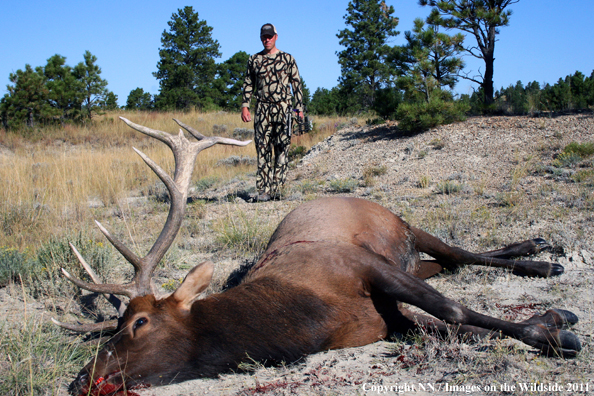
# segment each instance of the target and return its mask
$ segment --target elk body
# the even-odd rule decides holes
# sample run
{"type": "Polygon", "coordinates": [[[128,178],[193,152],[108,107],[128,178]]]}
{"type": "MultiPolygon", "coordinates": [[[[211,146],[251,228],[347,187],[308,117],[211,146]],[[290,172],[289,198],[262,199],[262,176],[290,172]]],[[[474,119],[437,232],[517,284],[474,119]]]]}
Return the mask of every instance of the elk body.
{"type": "MultiPolygon", "coordinates": [[[[581,348],[579,339],[565,328],[577,322],[577,317],[569,311],[554,309],[519,323],[508,322],[477,313],[442,295],[422,280],[444,269],[469,264],[488,265],[513,269],[526,275],[546,277],[563,274],[563,266],[541,261],[513,261],[510,257],[535,254],[548,246],[542,239],[529,240],[494,251],[475,254],[444,244],[438,239],[406,223],[387,209],[369,201],[353,198],[327,198],[305,203],[286,216],[272,236],[265,252],[239,285],[224,292],[200,299],[199,295],[209,285],[213,272],[213,263],[205,262],[191,270],[180,287],[168,297],[159,299],[152,292],[150,275],[175,237],[182,220],[194,160],[199,151],[216,143],[243,145],[248,143],[218,138],[206,138],[182,123],[177,122],[200,140],[191,144],[181,133],[177,136],[139,126],[123,119],[131,127],[162,140],[172,148],[176,161],[175,179],[171,178],[149,159],[140,154],[168,187],[171,198],[171,210],[165,226],[155,245],[145,258],[138,258],[101,227],[108,238],[136,269],[134,280],[128,285],[87,284],[66,274],[77,285],[95,292],[127,295],[130,299],[126,310],[114,295],[109,296],[123,314],[118,321],[116,334],[80,373],[71,386],[71,393],[103,395],[141,385],[157,385],[214,375],[236,367],[242,361],[291,362],[305,355],[325,350],[365,345],[385,338],[393,332],[405,333],[419,326],[445,332],[447,323],[458,325],[457,333],[486,337],[509,336],[550,354],[574,357],[581,348]],[[433,316],[417,315],[402,307],[402,303],[413,304],[433,316]],[[436,260],[420,260],[419,252],[432,256],[436,260]]],[[[60,324],[71,329],[89,330],[85,327],[60,324]]]]}

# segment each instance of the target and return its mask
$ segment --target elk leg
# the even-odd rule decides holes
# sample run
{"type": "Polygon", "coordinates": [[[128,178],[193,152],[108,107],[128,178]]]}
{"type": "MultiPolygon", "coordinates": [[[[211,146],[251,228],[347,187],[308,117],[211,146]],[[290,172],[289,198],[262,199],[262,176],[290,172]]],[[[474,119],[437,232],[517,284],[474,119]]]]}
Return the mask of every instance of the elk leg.
{"type": "Polygon", "coordinates": [[[560,275],[564,272],[564,268],[560,264],[538,261],[521,260],[521,261],[505,259],[500,257],[509,257],[516,254],[523,255],[533,252],[539,252],[539,247],[547,243],[540,239],[514,244],[502,249],[478,254],[469,252],[459,248],[450,246],[446,244],[439,239],[415,227],[411,227],[416,239],[415,247],[418,251],[423,252],[435,258],[438,265],[452,270],[461,265],[467,265],[472,264],[511,269],[528,276],[547,277],[560,275]]]}
{"type": "Polygon", "coordinates": [[[439,333],[442,337],[446,337],[451,334],[458,336],[464,339],[481,339],[502,338],[502,334],[498,332],[474,326],[467,325],[449,326],[444,322],[434,317],[411,311],[405,308],[399,308],[399,309],[403,316],[409,320],[415,326],[407,326],[410,328],[423,329],[432,332],[439,333]]]}
{"type": "MultiPolygon", "coordinates": [[[[399,307],[399,310],[403,317],[411,321],[403,328],[410,329],[414,327],[426,329],[430,331],[436,332],[445,337],[449,334],[453,334],[465,339],[469,338],[476,339],[485,339],[502,338],[502,333],[474,326],[466,325],[460,325],[456,327],[449,326],[444,322],[433,317],[415,312],[405,308],[399,307]]],[[[550,329],[562,330],[566,329],[571,325],[578,323],[578,317],[569,311],[558,309],[552,309],[541,315],[536,315],[519,323],[541,325],[550,329]]]]}
{"type": "MultiPolygon", "coordinates": [[[[502,333],[504,335],[521,341],[539,349],[544,353],[569,357],[574,356],[582,349],[579,340],[572,332],[559,329],[557,325],[547,326],[546,323],[559,323],[550,315],[545,314],[541,320],[534,317],[523,323],[513,323],[490,317],[473,311],[456,302],[445,297],[429,285],[418,278],[397,268],[382,260],[375,260],[374,264],[369,266],[369,282],[372,288],[372,296],[374,291],[378,292],[394,300],[417,306],[426,312],[447,323],[459,325],[467,325],[502,333]]],[[[572,313],[563,316],[578,319],[572,313]]],[[[556,312],[567,312],[558,309],[556,312]]]]}
{"type": "Polygon", "coordinates": [[[537,254],[545,250],[551,249],[551,247],[543,238],[536,238],[534,239],[528,240],[521,242],[512,244],[500,249],[478,253],[482,256],[487,257],[492,257],[506,259],[537,254]]]}

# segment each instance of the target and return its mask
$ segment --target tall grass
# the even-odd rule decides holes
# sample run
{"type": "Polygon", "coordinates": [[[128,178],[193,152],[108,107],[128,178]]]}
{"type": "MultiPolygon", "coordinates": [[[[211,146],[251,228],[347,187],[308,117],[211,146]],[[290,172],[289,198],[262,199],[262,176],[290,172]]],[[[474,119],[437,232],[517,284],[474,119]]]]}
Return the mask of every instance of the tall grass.
{"type": "MultiPolygon", "coordinates": [[[[174,166],[172,154],[164,144],[133,130],[117,119],[121,115],[136,123],[175,134],[180,129],[171,118],[179,119],[207,135],[212,135],[212,131],[231,137],[235,128],[251,126],[242,122],[238,113],[204,113],[198,112],[174,113],[116,111],[97,117],[91,124],[80,126],[49,127],[24,133],[0,131],[0,144],[11,151],[11,155],[0,154],[0,245],[21,250],[28,248],[35,250],[45,241],[72,230],[83,230],[98,213],[88,205],[113,207],[123,198],[133,195],[149,195],[152,187],[161,183],[132,149],[132,145],[144,152],[167,171],[172,171],[174,166]]],[[[217,145],[200,153],[195,166],[195,179],[211,178],[223,181],[231,179],[242,173],[255,171],[255,166],[227,167],[216,167],[217,162],[232,155],[256,157],[255,148],[252,144],[246,147],[217,145]]],[[[332,134],[343,121],[338,118],[320,118],[315,120],[316,129],[308,134],[294,137],[294,144],[308,148],[332,134]]]]}

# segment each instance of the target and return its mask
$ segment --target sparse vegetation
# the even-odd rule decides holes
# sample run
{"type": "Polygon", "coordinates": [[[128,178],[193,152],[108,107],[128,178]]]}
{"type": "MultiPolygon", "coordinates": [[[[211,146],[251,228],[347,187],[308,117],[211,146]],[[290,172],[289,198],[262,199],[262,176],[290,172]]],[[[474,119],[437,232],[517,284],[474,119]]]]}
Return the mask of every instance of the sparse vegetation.
{"type": "Polygon", "coordinates": [[[329,184],[329,188],[331,192],[340,193],[348,193],[354,191],[358,186],[358,181],[354,179],[350,178],[346,178],[344,179],[335,179],[331,180],[329,184]]]}
{"type": "MultiPolygon", "coordinates": [[[[412,224],[436,235],[446,242],[475,251],[495,249],[514,241],[542,236],[553,245],[553,252],[540,254],[538,260],[571,263],[563,277],[550,280],[519,279],[502,270],[471,267],[429,281],[432,286],[473,309],[493,316],[521,320],[552,307],[581,310],[577,331],[585,350],[574,360],[540,358],[511,341],[481,341],[474,345],[449,336],[445,341],[427,333],[397,340],[394,344],[376,344],[355,353],[360,357],[391,349],[392,355],[378,354],[372,366],[357,362],[365,373],[349,373],[358,378],[371,378],[381,372],[406,377],[429,378],[439,366],[448,371],[448,384],[470,384],[478,381],[512,381],[517,367],[525,367],[535,380],[578,380],[592,375],[591,342],[588,337],[589,293],[593,283],[587,269],[590,264],[594,175],[587,143],[581,143],[586,132],[562,127],[564,118],[533,119],[516,117],[471,119],[464,124],[429,132],[435,137],[424,135],[381,141],[371,156],[366,151],[364,137],[356,136],[361,143],[345,150],[338,137],[332,140],[338,157],[352,156],[364,166],[350,160],[349,168],[337,165],[326,151],[290,172],[286,200],[246,205],[234,192],[255,185],[254,166],[214,167],[217,161],[233,156],[255,156],[252,146],[242,148],[214,147],[200,154],[182,230],[155,277],[155,284],[168,292],[175,290],[186,270],[207,259],[216,263],[215,278],[208,292],[221,290],[229,274],[246,260],[259,255],[280,219],[302,201],[337,193],[361,196],[380,202],[412,224]],[[501,122],[501,130],[520,138],[534,130],[555,138],[537,141],[531,137],[512,151],[483,152],[480,144],[468,143],[476,164],[470,169],[450,142],[461,142],[459,129],[479,134],[492,129],[501,122]],[[582,159],[559,169],[551,165],[564,152],[582,159]],[[537,307],[526,314],[505,300],[517,301],[520,307],[537,307]],[[528,123],[536,128],[507,129],[516,123],[528,123]],[[424,149],[431,161],[416,161],[417,155],[424,149]],[[536,295],[536,281],[547,293],[536,295]]],[[[77,276],[84,277],[66,242],[73,241],[88,261],[108,278],[128,279],[130,267],[121,261],[90,221],[95,218],[141,255],[154,241],[167,213],[167,202],[158,200],[161,183],[128,148],[135,145],[170,172],[174,161],[161,145],[120,127],[113,112],[82,129],[66,128],[37,132],[33,143],[11,132],[0,132],[0,143],[11,150],[11,157],[0,156],[0,285],[22,314],[22,300],[38,306],[34,312],[28,304],[27,318],[0,315],[0,393],[12,395],[37,394],[59,394],[94,350],[79,338],[48,325],[47,310],[66,321],[87,320],[86,315],[105,315],[100,311],[82,314],[80,300],[105,301],[74,290],[61,276],[58,268],[65,267],[77,276]],[[43,318],[28,313],[44,311],[43,318]]],[[[238,114],[190,112],[186,114],[120,113],[129,118],[162,130],[174,131],[178,128],[168,120],[175,116],[202,131],[212,131],[212,125],[227,125],[227,134],[232,133],[238,114]]],[[[336,361],[348,362],[352,349],[319,354],[290,369],[295,378],[325,378],[321,383],[341,392],[352,379],[341,380],[337,374],[336,361]],[[323,361],[323,370],[312,362],[323,361]]],[[[284,367],[273,368],[247,363],[248,374],[235,374],[203,382],[209,386],[246,390],[257,375],[261,390],[288,372],[284,367]]],[[[313,133],[293,137],[293,145],[309,148],[331,134],[348,119],[317,119],[313,133]]],[[[305,389],[300,379],[290,385],[295,393],[305,389]]],[[[566,120],[582,119],[587,131],[590,119],[571,116],[566,120]]],[[[483,140],[488,151],[497,138],[483,140]]]]}
{"type": "Polygon", "coordinates": [[[224,217],[214,222],[211,226],[216,235],[216,241],[220,247],[230,249],[240,254],[246,254],[252,256],[256,256],[264,251],[270,237],[276,226],[267,219],[260,217],[258,212],[250,213],[242,211],[234,211],[234,213],[230,213],[224,217]]]}

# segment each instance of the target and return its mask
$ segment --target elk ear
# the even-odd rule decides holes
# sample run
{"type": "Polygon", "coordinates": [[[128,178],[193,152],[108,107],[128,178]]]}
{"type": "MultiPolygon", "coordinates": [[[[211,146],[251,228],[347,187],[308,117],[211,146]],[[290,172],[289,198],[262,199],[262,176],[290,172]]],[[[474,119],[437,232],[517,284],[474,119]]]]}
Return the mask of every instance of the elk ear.
{"type": "Polygon", "coordinates": [[[186,276],[184,280],[177,290],[173,293],[173,298],[177,301],[180,308],[186,310],[190,310],[192,303],[197,299],[199,294],[207,288],[211,281],[214,270],[214,265],[211,261],[206,261],[194,267],[186,276]]]}

